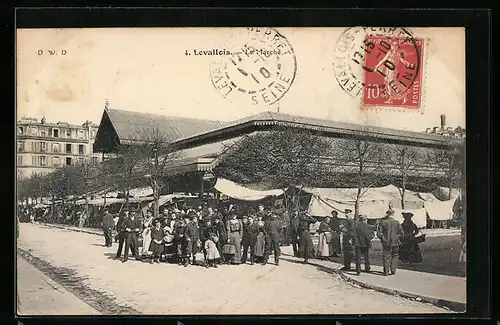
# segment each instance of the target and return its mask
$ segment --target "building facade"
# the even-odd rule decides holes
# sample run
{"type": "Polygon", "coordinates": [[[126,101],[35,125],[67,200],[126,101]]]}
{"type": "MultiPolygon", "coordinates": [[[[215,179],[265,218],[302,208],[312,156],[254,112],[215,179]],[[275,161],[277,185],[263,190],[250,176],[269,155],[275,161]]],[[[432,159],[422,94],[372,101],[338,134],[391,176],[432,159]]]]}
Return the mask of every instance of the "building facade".
{"type": "Polygon", "coordinates": [[[87,121],[81,125],[74,125],[63,122],[51,123],[47,123],[44,117],[40,120],[34,118],[21,118],[17,123],[17,175],[18,179],[27,178],[36,173],[40,173],[45,174],[53,171],[57,168],[67,165],[72,165],[86,161],[91,161],[96,163],[102,160],[100,154],[93,152],[93,144],[96,137],[98,126],[89,121],[87,121]]]}

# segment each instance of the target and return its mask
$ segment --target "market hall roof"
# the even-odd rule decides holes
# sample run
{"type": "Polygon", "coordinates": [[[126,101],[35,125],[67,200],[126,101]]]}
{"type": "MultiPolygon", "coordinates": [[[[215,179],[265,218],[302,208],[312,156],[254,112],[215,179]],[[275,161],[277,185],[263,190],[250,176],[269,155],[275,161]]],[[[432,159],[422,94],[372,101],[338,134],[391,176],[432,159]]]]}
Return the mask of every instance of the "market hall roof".
{"type": "Polygon", "coordinates": [[[350,138],[356,137],[374,141],[378,141],[387,143],[404,144],[425,147],[440,147],[447,146],[454,142],[459,143],[460,139],[454,137],[400,130],[373,126],[369,126],[316,118],[273,112],[265,112],[248,117],[221,125],[220,127],[176,139],[173,143],[180,148],[187,148],[230,138],[243,134],[252,132],[258,130],[264,130],[279,126],[288,127],[299,128],[313,131],[329,137],[350,138]]]}
{"type": "Polygon", "coordinates": [[[131,144],[140,141],[141,134],[140,131],[150,129],[161,129],[165,134],[169,141],[171,141],[218,128],[222,126],[224,122],[191,118],[167,116],[154,114],[113,109],[105,109],[97,133],[94,145],[94,152],[112,152],[113,148],[118,144],[131,144]]]}

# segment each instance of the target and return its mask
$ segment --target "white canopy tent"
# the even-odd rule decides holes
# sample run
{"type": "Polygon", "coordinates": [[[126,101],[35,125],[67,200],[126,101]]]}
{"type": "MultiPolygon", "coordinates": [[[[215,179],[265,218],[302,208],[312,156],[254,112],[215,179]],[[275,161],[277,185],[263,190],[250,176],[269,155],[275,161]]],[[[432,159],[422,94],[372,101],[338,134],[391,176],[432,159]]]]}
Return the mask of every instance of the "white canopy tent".
{"type": "MultiPolygon", "coordinates": [[[[427,214],[433,220],[450,220],[453,214],[452,209],[455,199],[444,201],[439,200],[433,193],[419,193],[405,190],[405,210],[401,209],[401,198],[399,189],[393,185],[389,185],[384,187],[372,188],[365,191],[361,197],[359,203],[359,213],[364,215],[369,219],[375,219],[382,218],[390,207],[395,211],[395,219],[402,221],[402,212],[409,212],[414,214],[413,221],[420,227],[426,227],[427,214]]],[[[311,216],[322,217],[330,216],[333,209],[339,212],[339,218],[346,218],[343,214],[345,209],[355,210],[355,200],[358,188],[307,188],[303,190],[312,195],[307,211],[311,216]]]]}
{"type": "Polygon", "coordinates": [[[218,178],[214,187],[218,191],[223,194],[227,196],[238,200],[247,201],[259,201],[268,197],[274,197],[283,195],[284,191],[279,189],[263,191],[253,190],[239,185],[233,182],[226,179],[218,178]]]}

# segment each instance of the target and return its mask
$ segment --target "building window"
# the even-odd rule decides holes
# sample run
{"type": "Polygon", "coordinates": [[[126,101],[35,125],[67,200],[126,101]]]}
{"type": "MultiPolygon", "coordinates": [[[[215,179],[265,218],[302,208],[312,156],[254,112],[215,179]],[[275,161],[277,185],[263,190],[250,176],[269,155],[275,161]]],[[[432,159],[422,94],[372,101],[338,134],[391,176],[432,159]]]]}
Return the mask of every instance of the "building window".
{"type": "Polygon", "coordinates": [[[39,165],[42,166],[46,166],[46,156],[39,156],[39,163],[40,161],[39,165]]]}
{"type": "Polygon", "coordinates": [[[70,144],[66,144],[66,153],[71,154],[72,152],[72,145],[70,144]]]}
{"type": "Polygon", "coordinates": [[[18,141],[18,151],[21,152],[25,150],[25,142],[23,141],[18,141]]]}
{"type": "Polygon", "coordinates": [[[66,130],[66,136],[67,138],[71,138],[72,137],[71,132],[71,130],[66,130]]]}
{"type": "Polygon", "coordinates": [[[24,127],[18,127],[18,135],[23,135],[24,133],[24,127]]]}
{"type": "Polygon", "coordinates": [[[52,148],[54,150],[51,150],[55,153],[59,153],[60,151],[60,144],[58,143],[53,143],[52,148]]]}
{"type": "Polygon", "coordinates": [[[96,164],[98,162],[98,158],[96,157],[92,157],[93,164],[96,164]]]}
{"type": "Polygon", "coordinates": [[[84,139],[84,131],[82,130],[78,130],[78,139],[84,139]]]}
{"type": "Polygon", "coordinates": [[[78,159],[78,163],[81,164],[83,164],[84,160],[84,158],[80,157],[78,159]]]}
{"type": "Polygon", "coordinates": [[[40,142],[41,150],[42,152],[46,152],[47,150],[47,142],[40,142]]]}
{"type": "Polygon", "coordinates": [[[17,164],[18,166],[22,166],[23,165],[23,161],[22,158],[24,158],[20,155],[18,155],[17,158],[17,164]]]}
{"type": "Polygon", "coordinates": [[[46,128],[42,128],[44,129],[41,129],[41,136],[43,137],[47,136],[47,132],[46,128]]]}
{"type": "Polygon", "coordinates": [[[95,139],[96,135],[96,131],[94,130],[92,130],[92,139],[95,139]]]}
{"type": "Polygon", "coordinates": [[[37,157],[36,156],[32,156],[32,166],[37,166],[37,158],[36,160],[37,157]]]}
{"type": "Polygon", "coordinates": [[[52,159],[52,165],[54,166],[58,166],[60,165],[59,158],[58,156],[54,156],[52,159]]]}
{"type": "Polygon", "coordinates": [[[59,137],[59,130],[57,129],[53,129],[53,137],[59,137]]]}
{"type": "Polygon", "coordinates": [[[79,145],[79,154],[81,154],[81,155],[85,154],[84,147],[84,145],[79,145]]]}
{"type": "Polygon", "coordinates": [[[66,160],[66,165],[71,165],[72,160],[71,157],[67,157],[66,160]]]}
{"type": "Polygon", "coordinates": [[[37,135],[38,131],[38,128],[33,126],[29,129],[31,129],[31,135],[37,135]]]}

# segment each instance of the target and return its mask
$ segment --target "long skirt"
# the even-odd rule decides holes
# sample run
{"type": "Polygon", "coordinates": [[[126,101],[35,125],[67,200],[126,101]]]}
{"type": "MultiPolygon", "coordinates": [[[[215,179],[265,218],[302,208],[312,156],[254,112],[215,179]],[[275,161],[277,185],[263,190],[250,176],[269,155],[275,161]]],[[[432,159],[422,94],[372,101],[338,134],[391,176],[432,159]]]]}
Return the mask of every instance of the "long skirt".
{"type": "Polygon", "coordinates": [[[151,229],[149,228],[145,228],[142,234],[142,246],[141,255],[148,255],[150,252],[150,245],[152,241],[151,236],[151,229]]]}
{"type": "Polygon", "coordinates": [[[230,232],[228,238],[229,236],[229,243],[235,246],[236,250],[236,252],[231,258],[230,262],[233,264],[240,264],[241,262],[241,237],[239,232],[230,232]]]}
{"type": "Polygon", "coordinates": [[[319,235],[319,239],[317,249],[317,256],[320,257],[329,257],[330,255],[329,249],[329,245],[327,241],[327,234],[325,233],[320,233],[319,235]]]}
{"type": "Polygon", "coordinates": [[[421,253],[418,244],[414,241],[403,242],[399,247],[399,259],[404,262],[411,263],[420,263],[423,261],[421,253]]]}
{"type": "Polygon", "coordinates": [[[265,253],[265,236],[263,232],[260,232],[257,237],[257,240],[255,244],[254,255],[257,257],[263,257],[265,253]]]}
{"type": "Polygon", "coordinates": [[[301,231],[299,235],[299,245],[297,255],[297,257],[304,258],[307,256],[308,258],[312,258],[315,256],[315,252],[313,243],[312,238],[309,231],[305,230],[306,231],[301,231]]]}
{"type": "Polygon", "coordinates": [[[332,237],[330,243],[329,242],[329,247],[330,255],[339,254],[341,253],[341,249],[340,236],[337,232],[333,231],[331,233],[332,237]]]}
{"type": "MultiPolygon", "coordinates": [[[[149,251],[151,251],[154,256],[158,256],[163,253],[164,247],[163,243],[159,244],[151,240],[149,247],[149,251]]],[[[144,249],[143,250],[144,252],[144,249]]]]}
{"type": "Polygon", "coordinates": [[[210,240],[206,240],[205,244],[206,256],[207,260],[212,260],[221,258],[220,257],[220,255],[216,245],[213,241],[209,239],[210,240]]]}

